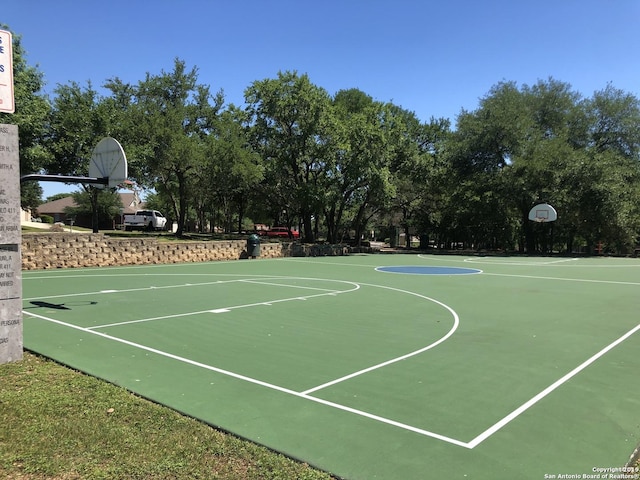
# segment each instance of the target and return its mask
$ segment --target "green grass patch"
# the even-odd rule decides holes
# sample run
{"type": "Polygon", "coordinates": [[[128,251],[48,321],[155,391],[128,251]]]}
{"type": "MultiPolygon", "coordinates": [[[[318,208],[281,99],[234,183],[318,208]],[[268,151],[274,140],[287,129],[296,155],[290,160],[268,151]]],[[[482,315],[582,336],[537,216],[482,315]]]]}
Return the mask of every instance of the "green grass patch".
{"type": "Polygon", "coordinates": [[[239,479],[331,479],[331,476],[262,447],[217,430],[196,420],[137,396],[124,389],[65,367],[39,356],[26,352],[21,362],[0,365],[0,477],[18,479],[75,479],[80,478],[103,479],[239,479]]]}

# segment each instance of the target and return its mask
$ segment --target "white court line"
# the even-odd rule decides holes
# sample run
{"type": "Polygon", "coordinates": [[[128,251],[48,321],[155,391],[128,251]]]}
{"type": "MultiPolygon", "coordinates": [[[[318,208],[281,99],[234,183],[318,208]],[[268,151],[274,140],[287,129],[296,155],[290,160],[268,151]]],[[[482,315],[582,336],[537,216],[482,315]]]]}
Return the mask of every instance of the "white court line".
{"type": "MultiPolygon", "coordinates": [[[[586,258],[572,257],[567,259],[547,262],[498,261],[499,257],[481,257],[451,258],[451,256],[442,257],[438,255],[418,254],[419,258],[443,262],[466,263],[477,263],[501,265],[526,266],[530,266],[534,267],[539,266],[558,266],[556,264],[564,261],[569,262],[584,260],[586,258]],[[494,258],[497,260],[492,260],[494,258]]],[[[630,264],[615,264],[603,265],[579,263],[578,264],[565,265],[572,268],[640,268],[640,263],[630,264]]]]}
{"type": "Polygon", "coordinates": [[[360,370],[309,389],[302,393],[309,394],[356,377],[384,367],[422,353],[431,349],[442,343],[452,336],[459,326],[459,317],[455,311],[447,305],[432,298],[420,294],[392,287],[383,286],[372,284],[363,283],[359,284],[362,285],[386,289],[416,296],[434,303],[441,306],[451,313],[454,319],[454,324],[447,334],[430,345],[409,353],[367,368],[360,370]]]}
{"type": "Polygon", "coordinates": [[[90,330],[107,328],[126,325],[130,325],[139,323],[143,323],[168,319],[175,318],[185,317],[210,313],[222,313],[222,309],[217,309],[221,311],[215,311],[211,309],[205,310],[175,314],[162,316],[152,317],[141,319],[127,321],[117,322],[107,324],[97,325],[90,327],[86,327],[86,330],[90,330]]]}
{"type": "Polygon", "coordinates": [[[506,261],[495,261],[490,258],[482,259],[482,256],[477,258],[468,258],[464,259],[464,262],[469,263],[477,263],[495,265],[504,265],[527,266],[543,266],[556,265],[562,263],[578,261],[578,258],[570,258],[555,260],[545,261],[547,262],[539,261],[526,262],[520,261],[516,261],[512,262],[506,261]]]}
{"type": "Polygon", "coordinates": [[[542,264],[547,265],[557,264],[560,263],[571,262],[579,260],[578,258],[568,258],[566,259],[562,259],[546,262],[542,262],[542,264]]]}
{"type": "MultiPolygon", "coordinates": [[[[370,367],[352,373],[307,390],[303,393],[308,394],[342,382],[406,359],[429,350],[442,343],[452,336],[459,326],[459,318],[456,312],[447,305],[432,298],[416,293],[393,287],[364,283],[359,283],[344,281],[338,282],[352,284],[354,288],[343,291],[271,282],[259,281],[252,279],[234,281],[282,287],[298,288],[323,291],[327,293],[305,296],[299,296],[282,299],[230,306],[184,313],[152,317],[148,318],[98,325],[86,328],[91,330],[175,318],[211,313],[227,313],[236,309],[267,305],[296,300],[305,300],[325,296],[335,296],[342,293],[349,293],[357,290],[363,285],[399,292],[405,294],[412,295],[436,304],[449,311],[454,319],[453,326],[447,334],[435,342],[420,349],[370,367]]],[[[281,277],[281,279],[293,279],[297,277],[281,277]]],[[[335,280],[327,280],[332,282],[335,280]]]]}
{"type": "MultiPolygon", "coordinates": [[[[94,295],[108,293],[124,293],[146,291],[162,289],[169,289],[204,286],[231,283],[244,282],[250,282],[254,277],[256,281],[262,281],[263,279],[298,278],[296,277],[275,277],[272,275],[262,277],[251,275],[250,278],[240,278],[228,280],[216,280],[207,282],[180,284],[161,286],[154,286],[125,289],[114,289],[88,292],[32,297],[34,298],[24,298],[25,301],[60,298],[94,295]]],[[[100,276],[106,276],[111,277],[124,276],[128,277],[137,275],[123,274],[116,275],[80,275],[75,277],[82,278],[92,278],[100,276]]],[[[42,277],[38,279],[51,279],[70,278],[63,276],[58,277],[42,277]]],[[[231,276],[226,274],[208,274],[205,276],[231,276]]],[[[337,280],[331,280],[332,282],[349,283],[353,283],[337,280]]],[[[167,275],[168,276],[190,276],[183,274],[167,275]]],[[[247,277],[247,275],[241,274],[233,274],[237,276],[247,277]]],[[[140,276],[148,276],[146,273],[140,276]]]]}
{"type": "MultiPolygon", "coordinates": [[[[295,300],[305,300],[312,298],[330,295],[335,296],[341,293],[349,293],[359,289],[363,285],[394,291],[418,297],[439,305],[448,310],[454,318],[454,324],[452,328],[445,336],[433,343],[423,348],[339,378],[308,390],[304,393],[310,393],[347,380],[422,353],[434,347],[447,340],[459,326],[459,318],[456,312],[448,306],[432,298],[402,289],[374,284],[349,282],[351,281],[312,278],[308,280],[344,283],[354,286],[354,288],[342,291],[323,288],[283,284],[285,283],[265,282],[269,278],[282,280],[305,279],[300,277],[279,277],[271,276],[258,279],[254,278],[232,280],[228,282],[240,282],[292,288],[306,289],[327,292],[322,294],[307,296],[300,296],[268,301],[189,312],[127,321],[118,322],[87,327],[88,330],[105,328],[175,318],[211,313],[227,313],[235,309],[266,305],[295,300]]],[[[98,293],[113,293],[118,291],[102,291],[98,293]]],[[[43,298],[57,298],[55,297],[39,297],[43,298]]],[[[219,281],[214,284],[227,282],[219,281]]],[[[186,286],[182,284],[178,287],[186,286]]],[[[204,285],[212,284],[209,282],[204,285]]]]}
{"type": "MultiPolygon", "coordinates": [[[[299,285],[292,285],[261,281],[253,280],[239,280],[240,282],[247,283],[272,286],[283,287],[321,291],[337,293],[343,291],[337,291],[334,289],[311,287],[299,285]]],[[[334,282],[331,279],[330,282],[334,282]]],[[[347,290],[350,291],[355,291],[353,290],[347,290]]],[[[358,288],[354,289],[357,290],[358,288]]]]}
{"type": "Polygon", "coordinates": [[[110,340],[147,351],[162,356],[201,368],[205,369],[244,381],[317,403],[337,409],[420,434],[463,447],[470,448],[467,443],[442,435],[399,422],[363,411],[315,397],[279,386],[226,370],[172,354],[143,345],[116,337],[100,332],[53,319],[30,312],[22,312],[25,314],[37,318],[91,334],[110,340]]]}
{"type": "Polygon", "coordinates": [[[383,417],[311,396],[307,392],[298,392],[226,370],[208,365],[116,337],[100,332],[53,319],[23,310],[23,314],[95,335],[189,364],[235,378],[335,408],[426,436],[434,438],[469,449],[473,449],[569,380],[635,333],[640,330],[640,324],[629,331],[594,355],[499,421],[477,436],[469,442],[465,442],[432,432],[405,424],[383,417]]]}
{"type": "MultiPolygon", "coordinates": [[[[87,330],[106,328],[118,326],[162,320],[210,313],[226,313],[236,309],[247,308],[259,306],[265,306],[297,300],[305,300],[327,296],[335,296],[344,293],[349,293],[357,290],[361,287],[354,283],[355,287],[347,290],[335,290],[321,289],[310,287],[298,287],[300,288],[325,291],[325,293],[311,295],[291,297],[280,299],[270,300],[246,304],[242,304],[233,306],[219,307],[214,309],[210,308],[205,310],[160,316],[134,320],[118,322],[87,327],[87,330]]],[[[270,284],[272,285],[292,287],[296,286],[281,284],[270,284]]],[[[263,283],[261,282],[252,282],[255,283],[263,283]]],[[[352,283],[350,282],[342,282],[345,283],[352,283]]]]}
{"type": "Polygon", "coordinates": [[[521,278],[531,279],[550,280],[562,281],[575,282],[590,283],[605,284],[628,285],[639,286],[640,282],[627,282],[619,281],[599,280],[587,279],[573,278],[551,277],[539,276],[525,275],[505,274],[491,273],[483,272],[483,275],[496,276],[506,277],[521,278]]]}
{"type": "Polygon", "coordinates": [[[467,444],[467,448],[473,448],[488,438],[555,390],[618,345],[635,333],[640,330],[640,323],[638,325],[591,357],[532,398],[476,437],[467,444]]]}
{"type": "MultiPolygon", "coordinates": [[[[62,298],[78,296],[84,296],[111,293],[125,293],[165,289],[182,288],[187,287],[212,285],[226,283],[240,282],[243,279],[234,279],[232,280],[219,280],[208,282],[184,284],[179,284],[163,286],[155,286],[134,288],[115,290],[105,290],[89,292],[43,296],[22,299],[25,301],[48,299],[62,298]]],[[[52,277],[48,277],[47,279],[54,278],[52,277]]],[[[80,276],[84,278],[85,276],[80,276]]]]}

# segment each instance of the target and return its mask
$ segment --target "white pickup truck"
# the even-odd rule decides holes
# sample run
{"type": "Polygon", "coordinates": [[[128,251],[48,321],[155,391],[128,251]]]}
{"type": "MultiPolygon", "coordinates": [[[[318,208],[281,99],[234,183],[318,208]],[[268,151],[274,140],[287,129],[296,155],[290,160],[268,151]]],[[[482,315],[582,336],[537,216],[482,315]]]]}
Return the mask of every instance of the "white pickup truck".
{"type": "Polygon", "coordinates": [[[164,229],[166,225],[166,219],[160,211],[150,210],[140,210],[133,215],[129,214],[124,216],[124,228],[126,231],[139,230],[144,230],[151,231],[164,229]]]}

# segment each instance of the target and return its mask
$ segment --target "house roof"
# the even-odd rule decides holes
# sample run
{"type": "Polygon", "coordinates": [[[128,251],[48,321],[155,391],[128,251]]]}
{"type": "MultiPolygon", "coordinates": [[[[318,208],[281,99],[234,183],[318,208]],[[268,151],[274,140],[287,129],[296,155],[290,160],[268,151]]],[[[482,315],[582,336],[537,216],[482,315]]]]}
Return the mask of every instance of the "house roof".
{"type": "MultiPolygon", "coordinates": [[[[65,208],[77,206],[71,195],[54,201],[41,204],[37,209],[37,215],[47,215],[64,214],[65,208]]],[[[119,193],[124,209],[124,214],[133,214],[135,211],[146,208],[144,202],[139,203],[136,205],[134,201],[134,192],[122,192],[119,193]]]]}
{"type": "Polygon", "coordinates": [[[68,196],[54,201],[45,203],[38,206],[37,211],[38,215],[51,215],[57,213],[64,213],[65,208],[74,206],[76,205],[74,201],[72,196],[68,196]]]}

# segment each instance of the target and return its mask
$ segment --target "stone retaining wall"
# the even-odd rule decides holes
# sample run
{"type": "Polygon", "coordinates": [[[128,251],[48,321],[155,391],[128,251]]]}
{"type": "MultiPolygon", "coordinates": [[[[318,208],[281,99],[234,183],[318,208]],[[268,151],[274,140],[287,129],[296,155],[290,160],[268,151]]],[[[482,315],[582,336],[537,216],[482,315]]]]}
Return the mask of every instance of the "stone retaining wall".
{"type": "MultiPolygon", "coordinates": [[[[99,234],[56,232],[58,233],[28,233],[22,235],[22,270],[28,270],[129,265],[181,263],[247,259],[246,240],[216,241],[180,241],[170,242],[160,241],[155,237],[111,237],[99,234]]],[[[308,256],[338,256],[350,254],[349,247],[341,245],[308,245],[292,242],[263,242],[260,246],[260,258],[275,258],[291,256],[301,257],[308,256]]]]}
{"type": "MultiPolygon", "coordinates": [[[[160,242],[156,237],[132,238],[107,237],[103,234],[47,233],[35,233],[22,235],[22,270],[131,265],[181,263],[223,260],[235,260],[246,257],[246,240],[223,241],[181,242],[160,242]]],[[[260,247],[260,258],[282,258],[290,248],[287,244],[277,243],[263,243],[260,247]]]]}

